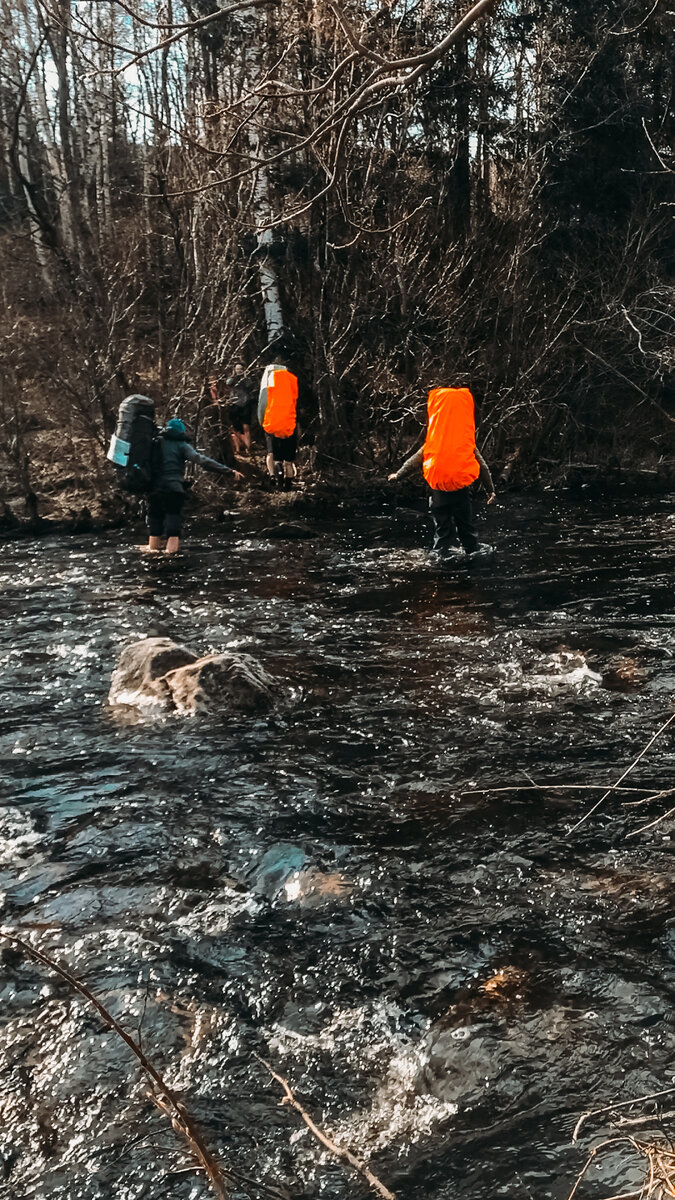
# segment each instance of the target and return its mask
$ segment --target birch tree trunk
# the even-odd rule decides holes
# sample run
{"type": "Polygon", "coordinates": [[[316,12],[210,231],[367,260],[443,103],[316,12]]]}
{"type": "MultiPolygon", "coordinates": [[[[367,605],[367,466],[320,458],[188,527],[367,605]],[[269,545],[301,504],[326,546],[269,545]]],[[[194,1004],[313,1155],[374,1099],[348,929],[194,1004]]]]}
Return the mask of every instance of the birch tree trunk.
{"type": "MultiPolygon", "coordinates": [[[[270,113],[271,101],[257,113],[255,124],[250,123],[247,132],[252,161],[258,164],[255,174],[252,198],[252,211],[256,241],[256,256],[268,344],[278,341],[285,328],[277,267],[271,253],[273,242],[273,231],[267,227],[273,214],[270,192],[269,168],[265,164],[268,149],[266,133],[263,123],[270,113]]],[[[272,57],[275,38],[271,15],[263,12],[252,16],[251,50],[247,83],[250,91],[254,91],[264,77],[268,61],[272,57]]]]}
{"type": "MultiPolygon", "coordinates": [[[[115,83],[112,77],[109,94],[102,94],[99,115],[100,181],[101,185],[100,210],[105,235],[108,240],[112,235],[112,216],[110,150],[115,83]]],[[[114,50],[105,47],[106,39],[113,46],[115,42],[115,29],[114,10],[112,5],[108,5],[107,21],[104,21],[104,5],[99,8],[99,33],[102,39],[101,46],[101,59],[106,68],[114,69],[114,50]]],[[[104,72],[101,79],[109,79],[104,72]]]]}
{"type": "Polygon", "coordinates": [[[4,3],[1,10],[0,46],[7,60],[7,68],[15,87],[20,80],[21,86],[16,97],[5,88],[0,97],[1,133],[3,157],[7,167],[7,180],[10,193],[19,203],[25,205],[24,211],[29,233],[45,292],[50,293],[54,285],[50,250],[43,236],[46,222],[45,213],[38,210],[37,192],[29,154],[30,136],[37,126],[30,104],[29,87],[35,88],[37,49],[28,25],[28,15],[25,8],[19,9],[19,15],[4,3]],[[25,47],[28,51],[33,69],[30,81],[25,74],[31,69],[25,57],[20,55],[15,30],[20,23],[25,47]]]}
{"type": "MultiPolygon", "coordinates": [[[[273,234],[271,228],[264,228],[272,216],[270,197],[268,169],[263,165],[256,171],[253,195],[253,213],[256,233],[258,269],[268,342],[273,343],[284,333],[284,323],[277,269],[270,253],[273,241],[273,234]]],[[[263,138],[257,130],[249,129],[249,142],[253,158],[259,160],[264,157],[263,138]]]]}

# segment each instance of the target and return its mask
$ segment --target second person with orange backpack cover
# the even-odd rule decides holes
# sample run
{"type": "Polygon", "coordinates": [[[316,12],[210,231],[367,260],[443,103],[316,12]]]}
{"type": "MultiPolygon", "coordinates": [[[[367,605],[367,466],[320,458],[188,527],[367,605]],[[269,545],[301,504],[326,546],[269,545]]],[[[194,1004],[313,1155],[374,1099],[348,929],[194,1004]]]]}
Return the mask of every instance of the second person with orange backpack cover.
{"type": "Polygon", "coordinates": [[[488,505],[495,500],[494,486],[488,466],[476,446],[474,404],[473,395],[467,387],[453,388],[435,387],[428,394],[426,436],[424,446],[409,458],[398,471],[387,476],[390,481],[401,479],[417,467],[422,466],[424,477],[429,489],[429,506],[434,526],[434,549],[443,557],[455,556],[461,545],[466,555],[492,555],[492,547],[479,543],[473,512],[473,485],[480,484],[488,494],[488,505]]]}
{"type": "Polygon", "coordinates": [[[288,491],[292,486],[292,480],[297,474],[296,464],[298,432],[297,417],[298,379],[288,368],[285,360],[280,357],[265,368],[260,387],[258,407],[258,418],[265,435],[267,453],[266,462],[268,472],[276,487],[288,491]]]}

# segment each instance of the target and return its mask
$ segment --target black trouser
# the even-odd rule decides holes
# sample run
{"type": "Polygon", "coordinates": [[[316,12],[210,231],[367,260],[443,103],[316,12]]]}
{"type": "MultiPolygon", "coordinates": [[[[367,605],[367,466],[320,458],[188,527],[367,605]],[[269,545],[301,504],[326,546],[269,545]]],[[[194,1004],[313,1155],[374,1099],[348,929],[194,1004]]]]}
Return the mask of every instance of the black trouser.
{"type": "Polygon", "coordinates": [[[434,539],[433,548],[442,554],[456,547],[460,541],[466,553],[474,553],[478,548],[479,544],[473,511],[472,485],[453,491],[442,491],[435,489],[430,489],[429,505],[434,525],[434,539]]]}
{"type": "Polygon", "coordinates": [[[280,462],[285,462],[294,463],[297,455],[297,429],[289,437],[281,438],[265,433],[266,447],[267,453],[272,455],[275,463],[280,462]]]}
{"type": "Polygon", "coordinates": [[[161,538],[179,537],[181,532],[181,525],[182,511],[185,500],[185,493],[174,491],[158,491],[150,494],[148,498],[147,511],[147,522],[150,536],[161,538]]]}

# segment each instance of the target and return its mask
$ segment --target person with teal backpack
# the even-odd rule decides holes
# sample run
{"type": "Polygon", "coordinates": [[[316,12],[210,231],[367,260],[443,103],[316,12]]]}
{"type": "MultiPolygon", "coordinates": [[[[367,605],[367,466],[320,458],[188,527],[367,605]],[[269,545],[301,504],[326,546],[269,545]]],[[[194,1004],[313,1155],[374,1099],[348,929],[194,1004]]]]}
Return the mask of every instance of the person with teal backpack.
{"type": "Polygon", "coordinates": [[[170,554],[176,553],[179,548],[183,511],[186,495],[185,471],[188,463],[194,463],[207,470],[231,475],[236,482],[243,478],[241,473],[200,453],[188,441],[186,427],[179,418],[171,418],[163,430],[159,431],[157,441],[158,445],[151,489],[148,493],[147,510],[147,520],[149,535],[147,549],[152,552],[160,552],[166,540],[165,553],[170,554]]]}

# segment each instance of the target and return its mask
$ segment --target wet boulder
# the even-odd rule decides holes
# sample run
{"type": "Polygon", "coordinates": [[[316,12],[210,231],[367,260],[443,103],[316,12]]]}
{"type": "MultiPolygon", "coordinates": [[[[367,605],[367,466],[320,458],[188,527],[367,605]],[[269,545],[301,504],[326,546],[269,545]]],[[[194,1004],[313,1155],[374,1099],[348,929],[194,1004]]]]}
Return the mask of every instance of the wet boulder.
{"type": "Polygon", "coordinates": [[[155,704],[183,715],[195,715],[225,710],[256,711],[270,707],[274,696],[274,680],[251,655],[228,652],[199,657],[195,652],[166,638],[148,638],[126,647],[112,676],[108,702],[113,705],[151,706],[155,704]]]}
{"type": "Polygon", "coordinates": [[[167,673],[197,661],[198,656],[187,648],[165,637],[145,638],[129,645],[122,650],[117,666],[112,675],[108,703],[113,704],[171,703],[171,695],[166,679],[167,673]]]}
{"type": "Polygon", "coordinates": [[[174,706],[178,712],[184,715],[196,715],[201,713],[216,712],[223,708],[251,712],[267,708],[272,704],[274,693],[274,680],[254,658],[245,654],[226,652],[204,657],[168,672],[165,679],[174,706]]]}

